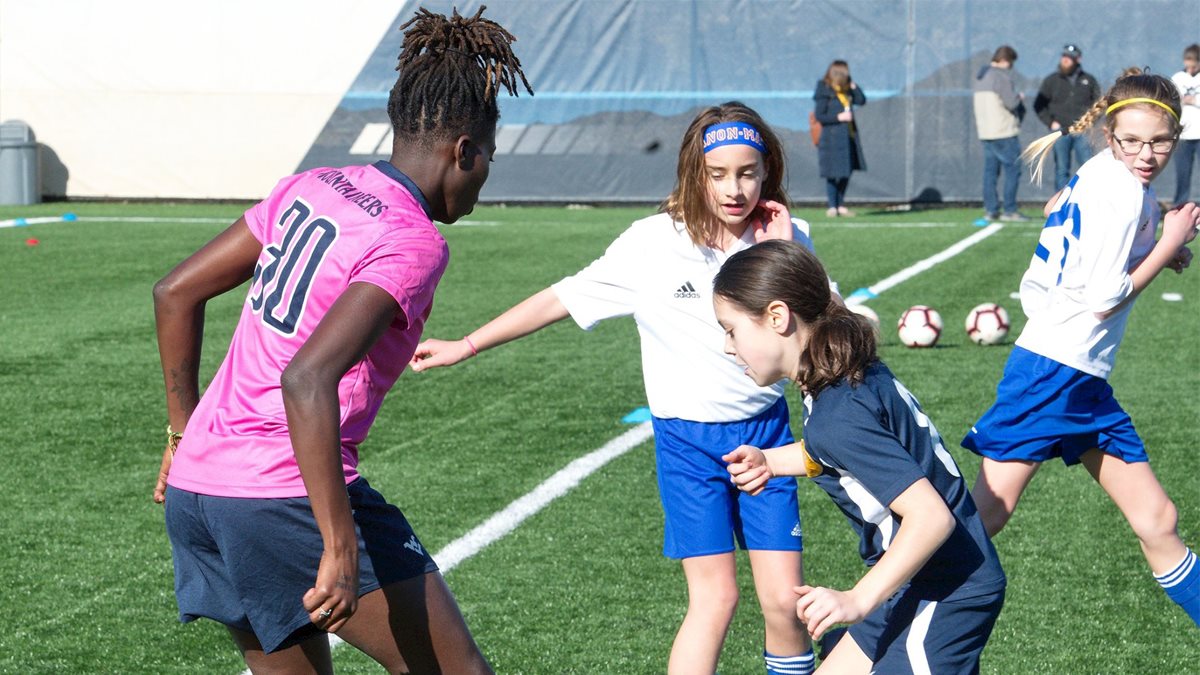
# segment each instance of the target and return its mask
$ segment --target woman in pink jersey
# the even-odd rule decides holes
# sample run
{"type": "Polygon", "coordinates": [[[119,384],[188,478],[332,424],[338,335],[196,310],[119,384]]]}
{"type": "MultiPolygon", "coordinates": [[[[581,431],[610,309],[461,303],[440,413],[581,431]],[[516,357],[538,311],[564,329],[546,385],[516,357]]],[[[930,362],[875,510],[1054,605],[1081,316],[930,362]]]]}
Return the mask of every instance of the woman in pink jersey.
{"type": "Polygon", "coordinates": [[[165,504],[181,621],[207,616],[226,625],[250,669],[257,672],[331,672],[327,632],[334,632],[393,672],[490,672],[434,562],[398,509],[387,504],[357,473],[358,450],[385,396],[414,352],[447,259],[446,244],[431,221],[453,222],[471,211],[488,176],[499,113],[495,97],[501,85],[515,95],[518,77],[530,92],[506,30],[480,15],[447,17],[422,10],[408,23],[388,107],[395,138],[390,161],[367,166],[316,169],[281,180],[270,196],[168,274],[154,289],[158,341],[167,391],[168,442],[153,499],[165,504]],[[199,396],[198,369],[205,302],[251,279],[251,284],[228,355],[205,392],[199,396]]]}

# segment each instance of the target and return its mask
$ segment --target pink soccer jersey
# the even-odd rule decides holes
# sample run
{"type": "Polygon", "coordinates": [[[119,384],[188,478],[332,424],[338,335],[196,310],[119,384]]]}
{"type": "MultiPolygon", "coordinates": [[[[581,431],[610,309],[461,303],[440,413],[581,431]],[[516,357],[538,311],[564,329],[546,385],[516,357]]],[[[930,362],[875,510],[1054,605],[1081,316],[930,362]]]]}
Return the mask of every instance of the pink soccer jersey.
{"type": "Polygon", "coordinates": [[[402,312],[369,352],[342,377],[339,386],[342,464],[347,483],[357,478],[358,444],[365,438],[384,397],[412,357],[432,305],[433,293],[449,259],[445,241],[432,222],[416,185],[387,162],[376,165],[317,169],[283,179],[268,198],[247,211],[244,219],[263,247],[228,353],[188,423],[170,471],[168,484],[183,490],[215,496],[269,498],[302,496],[307,494],[289,440],[279,376],[338,297],[354,282],[372,283],[393,295],[402,312]]]}

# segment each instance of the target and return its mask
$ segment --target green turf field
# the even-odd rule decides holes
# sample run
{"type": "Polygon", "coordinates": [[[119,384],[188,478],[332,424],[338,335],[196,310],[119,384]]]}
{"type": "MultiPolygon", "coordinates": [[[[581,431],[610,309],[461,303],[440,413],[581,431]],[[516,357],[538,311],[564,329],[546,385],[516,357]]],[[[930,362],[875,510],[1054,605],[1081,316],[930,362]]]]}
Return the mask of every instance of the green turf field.
{"type": "MultiPolygon", "coordinates": [[[[224,225],[164,221],[168,218],[236,218],[244,205],[160,205],[107,203],[0,208],[0,219],[76,212],[80,221],[0,229],[0,533],[3,598],[0,627],[0,673],[239,673],[244,666],[224,631],[211,621],[182,625],[176,621],[170,554],[159,507],[149,500],[166,425],[153,328],[151,284],[224,225]],[[146,217],[145,223],[91,217],[146,217]]],[[[407,514],[430,551],[438,551],[568,464],[626,431],[620,417],[644,404],[636,332],[631,320],[617,320],[586,334],[568,321],[451,369],[402,376],[362,450],[364,475],[407,514]]],[[[680,565],[664,559],[651,442],[614,460],[501,540],[451,570],[447,577],[485,654],[500,673],[663,673],[669,648],[686,603],[680,565]]],[[[1007,603],[983,660],[986,673],[1196,673],[1200,633],[1155,584],[1122,517],[1082,469],[1048,464],[1034,481],[1010,526],[996,540],[1010,582],[1007,603]]],[[[986,349],[967,342],[961,323],[969,307],[988,300],[1007,306],[1018,329],[1024,321],[1013,293],[1031,253],[1039,225],[1010,224],[992,237],[868,302],[884,319],[883,356],[929,412],[972,482],[979,462],[956,443],[989,402],[1011,344],[986,349]],[[892,329],[902,309],[929,303],[945,317],[946,332],[936,350],[909,350],[899,345],[892,329]]],[[[443,228],[453,253],[425,336],[457,338],[517,301],[580,268],[646,209],[480,208],[465,225],[443,228]]],[[[1143,295],[1135,310],[1112,384],[1149,447],[1157,473],[1179,507],[1181,534],[1200,548],[1200,367],[1195,353],[1200,325],[1200,268],[1182,276],[1166,273],[1143,295]],[[1183,294],[1181,303],[1162,300],[1167,291],[1183,294]]],[[[845,293],[869,285],[974,233],[975,210],[941,210],[828,220],[816,209],[805,209],[819,253],[845,293]]],[[[806,577],[816,584],[846,588],[863,572],[852,531],[821,491],[802,482],[806,577]]],[[[743,556],[743,600],[723,651],[722,674],[761,673],[761,621],[743,556]]],[[[209,304],[203,374],[210,377],[227,346],[244,289],[209,304]]],[[[378,672],[378,667],[348,647],[334,652],[339,673],[378,672]]]]}

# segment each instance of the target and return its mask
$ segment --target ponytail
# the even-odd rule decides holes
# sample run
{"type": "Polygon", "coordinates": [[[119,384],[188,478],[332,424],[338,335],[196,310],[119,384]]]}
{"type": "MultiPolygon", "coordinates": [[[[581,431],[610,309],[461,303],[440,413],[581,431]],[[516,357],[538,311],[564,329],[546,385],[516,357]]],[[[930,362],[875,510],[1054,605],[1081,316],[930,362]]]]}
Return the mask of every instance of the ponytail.
{"type": "Polygon", "coordinates": [[[802,245],[789,241],[770,240],[737,253],[727,260],[714,280],[714,295],[725,299],[752,316],[763,316],[772,302],[782,301],[795,318],[809,328],[808,340],[800,359],[796,384],[813,396],[844,378],[856,385],[863,380],[867,367],[877,359],[875,330],[868,320],[850,311],[830,290],[828,277],[817,257],[802,245]]]}
{"type": "Polygon", "coordinates": [[[1169,118],[1177,135],[1180,130],[1179,120],[1181,105],[1178,90],[1171,81],[1161,76],[1147,73],[1141,69],[1132,68],[1126,70],[1105,95],[1101,97],[1077,120],[1067,128],[1061,128],[1037,139],[1028,145],[1021,154],[1021,159],[1030,166],[1031,181],[1040,186],[1045,161],[1055,143],[1065,134],[1079,134],[1089,131],[1098,119],[1104,116],[1106,129],[1110,132],[1115,128],[1115,119],[1120,109],[1112,109],[1113,105],[1131,99],[1151,99],[1149,103],[1140,102],[1129,105],[1159,107],[1173,114],[1169,118]]]}
{"type": "Polygon", "coordinates": [[[1031,182],[1041,186],[1044,165],[1053,145],[1063,136],[1069,134],[1079,134],[1090,130],[1096,119],[1102,116],[1110,103],[1108,94],[1099,98],[1081,117],[1068,127],[1063,127],[1037,139],[1028,145],[1021,155],[1021,160],[1030,166],[1031,182]]]}
{"type": "Polygon", "coordinates": [[[855,385],[863,381],[866,369],[877,359],[875,329],[866,318],[851,311],[838,300],[830,303],[826,311],[811,325],[807,343],[800,357],[798,383],[808,394],[815,395],[844,378],[855,385]]]}

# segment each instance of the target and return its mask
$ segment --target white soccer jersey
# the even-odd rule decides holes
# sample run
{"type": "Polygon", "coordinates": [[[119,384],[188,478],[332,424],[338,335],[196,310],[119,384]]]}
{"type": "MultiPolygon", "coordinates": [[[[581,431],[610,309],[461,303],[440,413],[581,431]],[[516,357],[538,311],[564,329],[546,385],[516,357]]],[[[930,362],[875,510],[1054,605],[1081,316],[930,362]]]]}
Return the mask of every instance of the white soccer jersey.
{"type": "Polygon", "coordinates": [[[1190,95],[1198,98],[1193,104],[1182,104],[1182,112],[1181,121],[1183,129],[1180,136],[1181,139],[1190,140],[1200,139],[1200,73],[1191,76],[1183,70],[1175,74],[1172,79],[1179,91],[1181,96],[1190,95]]]}
{"type": "Polygon", "coordinates": [[[1120,304],[1134,291],[1130,272],[1153,250],[1160,212],[1152,188],[1142,186],[1120,160],[1107,149],[1084,164],[1060,196],[1043,229],[1030,266],[1022,279],[1019,296],[1028,321],[1016,345],[1081,371],[1106,379],[1112,368],[1133,302],[1102,320],[1097,315],[1120,304]]]}
{"type": "MultiPolygon", "coordinates": [[[[712,302],[712,283],[723,262],[731,255],[754,244],[752,226],[728,252],[693,244],[684,226],[663,212],[634,222],[600,257],[580,272],[551,286],[580,328],[589,330],[605,318],[633,315],[641,338],[642,369],[649,407],[655,416],[701,422],[727,422],[747,419],[765,410],[783,394],[783,381],[770,387],[758,387],[724,350],[724,333],[716,320],[712,302]]],[[[812,249],[808,223],[793,218],[794,239],[812,249]]]]}

